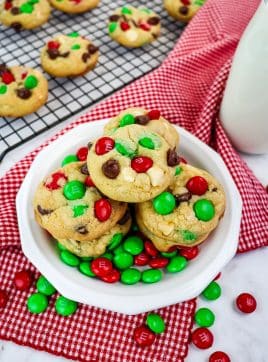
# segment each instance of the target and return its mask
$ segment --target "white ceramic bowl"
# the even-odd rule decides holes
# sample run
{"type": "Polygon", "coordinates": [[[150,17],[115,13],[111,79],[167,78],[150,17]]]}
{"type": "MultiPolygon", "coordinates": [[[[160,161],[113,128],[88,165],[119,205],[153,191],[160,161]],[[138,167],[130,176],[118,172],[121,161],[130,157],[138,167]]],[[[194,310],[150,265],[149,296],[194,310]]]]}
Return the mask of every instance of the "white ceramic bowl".
{"type": "Polygon", "coordinates": [[[241,215],[242,203],[239,193],[223,161],[217,153],[182,128],[176,127],[180,135],[180,152],[191,164],[204,168],[218,179],[226,191],[227,205],[225,213],[217,228],[201,246],[199,256],[188,264],[187,268],[178,274],[165,274],[161,282],[154,284],[145,284],[139,283],[133,286],[127,286],[120,283],[108,284],[85,276],[76,269],[63,264],[60,260],[55,245],[35,221],[32,204],[34,193],[40,181],[52,171],[59,167],[63,158],[68,154],[73,153],[81,146],[102,135],[103,126],[108,121],[104,120],[81,125],[68,132],[39,153],[26,176],[18,193],[16,202],[19,227],[23,252],[39,270],[55,287],[62,294],[68,298],[91,305],[126,314],[136,314],[190,299],[199,295],[202,291],[230,260],[234,255],[237,248],[241,215]]]}

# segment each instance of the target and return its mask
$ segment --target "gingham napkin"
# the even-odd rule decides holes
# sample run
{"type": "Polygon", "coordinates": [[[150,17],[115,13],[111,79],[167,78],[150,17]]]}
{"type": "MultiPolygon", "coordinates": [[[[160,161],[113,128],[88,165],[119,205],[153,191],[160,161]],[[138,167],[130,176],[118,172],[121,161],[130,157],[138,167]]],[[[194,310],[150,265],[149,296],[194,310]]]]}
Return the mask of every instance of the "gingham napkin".
{"type": "Polygon", "coordinates": [[[113,116],[121,110],[130,106],[143,106],[149,109],[158,108],[164,116],[174,123],[179,124],[216,149],[220,154],[231,172],[243,199],[243,214],[238,252],[242,252],[266,245],[268,241],[267,229],[268,219],[267,209],[268,197],[263,187],[233,149],[220,124],[218,117],[219,106],[234,51],[242,32],[259,4],[259,0],[208,0],[207,3],[188,27],[173,51],[160,68],[117,93],[72,124],[27,156],[12,168],[0,182],[0,197],[1,201],[0,216],[0,287],[10,292],[8,305],[0,314],[0,338],[10,340],[72,359],[90,362],[141,362],[182,362],[187,354],[189,336],[195,305],[194,300],[164,308],[158,311],[167,322],[167,329],[150,348],[141,349],[137,347],[133,340],[134,328],[144,322],[144,315],[130,317],[82,305],[76,314],[67,318],[57,316],[53,309],[54,296],[51,300],[47,311],[40,315],[32,315],[26,310],[25,302],[28,295],[34,291],[34,287],[28,292],[18,292],[12,285],[12,280],[16,271],[29,267],[37,277],[37,272],[22,254],[21,250],[15,210],[15,197],[25,175],[37,153],[48,144],[78,124],[113,116]]]}

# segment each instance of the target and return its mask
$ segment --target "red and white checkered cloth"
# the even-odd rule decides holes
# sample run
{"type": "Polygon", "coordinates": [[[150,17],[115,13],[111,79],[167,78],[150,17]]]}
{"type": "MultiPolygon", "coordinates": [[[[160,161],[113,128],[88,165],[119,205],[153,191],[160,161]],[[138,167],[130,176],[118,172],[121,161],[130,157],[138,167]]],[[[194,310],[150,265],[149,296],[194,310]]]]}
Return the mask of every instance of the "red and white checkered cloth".
{"type": "Polygon", "coordinates": [[[0,338],[10,340],[72,359],[90,362],[141,362],[182,362],[187,354],[189,336],[195,305],[194,300],[164,308],[158,311],[167,322],[167,329],[150,348],[144,349],[138,348],[133,340],[133,329],[144,321],[144,315],[126,316],[82,305],[76,314],[67,318],[58,316],[53,309],[54,296],[46,312],[40,315],[32,315],[26,310],[25,302],[28,295],[34,291],[34,287],[28,292],[18,292],[12,285],[14,273],[24,268],[30,268],[37,277],[37,272],[22,254],[21,250],[15,210],[15,197],[22,181],[34,158],[41,149],[61,135],[79,124],[115,115],[121,110],[130,106],[143,106],[149,109],[158,108],[167,119],[182,126],[216,149],[225,161],[240,191],[243,201],[243,217],[241,225],[240,242],[238,251],[242,252],[266,245],[268,241],[267,229],[268,221],[268,196],[262,186],[233,149],[220,124],[218,117],[219,106],[234,51],[242,32],[259,4],[258,0],[209,0],[186,30],[173,51],[160,68],[117,93],[80,118],[30,154],[12,168],[0,182],[0,287],[9,292],[9,301],[7,307],[0,312],[0,338]]]}

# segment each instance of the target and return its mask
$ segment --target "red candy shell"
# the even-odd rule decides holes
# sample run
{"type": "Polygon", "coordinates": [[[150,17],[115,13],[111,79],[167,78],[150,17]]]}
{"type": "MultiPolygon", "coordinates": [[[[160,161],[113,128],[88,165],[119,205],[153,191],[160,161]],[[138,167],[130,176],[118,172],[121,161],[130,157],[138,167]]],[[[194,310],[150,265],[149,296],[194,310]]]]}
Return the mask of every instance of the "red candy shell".
{"type": "Polygon", "coordinates": [[[96,201],[94,206],[95,214],[95,215],[99,221],[103,222],[109,219],[110,216],[112,212],[112,207],[110,203],[107,199],[106,199],[103,198],[96,201]]]}
{"type": "Polygon", "coordinates": [[[179,157],[181,163],[187,164],[187,162],[183,157],[179,157]]]}
{"type": "Polygon", "coordinates": [[[88,187],[95,187],[95,185],[90,176],[87,176],[86,180],[85,181],[85,185],[88,187]]]}
{"type": "Polygon", "coordinates": [[[47,47],[50,49],[58,49],[60,47],[60,43],[56,41],[50,41],[47,43],[47,47]]]}
{"type": "Polygon", "coordinates": [[[144,243],[144,246],[145,250],[150,256],[155,257],[159,254],[159,251],[157,250],[152,242],[148,240],[147,239],[144,243]]]}
{"type": "Polygon", "coordinates": [[[215,281],[216,280],[220,278],[221,276],[221,272],[219,272],[213,280],[215,281]]]}
{"type": "Polygon", "coordinates": [[[12,8],[12,3],[10,2],[5,2],[4,8],[6,9],[4,10],[8,10],[12,8]]]}
{"type": "Polygon", "coordinates": [[[201,196],[202,195],[208,190],[208,184],[206,180],[202,177],[200,176],[197,176],[193,177],[187,182],[186,187],[192,194],[201,196]]]}
{"type": "Polygon", "coordinates": [[[143,325],[141,326],[136,328],[134,332],[134,339],[139,346],[142,347],[147,347],[152,345],[155,339],[155,335],[150,329],[143,325]]]}
{"type": "Polygon", "coordinates": [[[99,257],[92,261],[91,266],[91,268],[94,274],[96,274],[96,276],[101,277],[101,278],[106,276],[111,273],[113,269],[113,265],[111,261],[108,259],[103,257],[99,257]]]}
{"type": "Polygon", "coordinates": [[[246,313],[251,313],[255,311],[257,306],[257,303],[255,297],[248,293],[242,293],[237,297],[236,302],[237,307],[241,312],[246,313]]]}
{"type": "Polygon", "coordinates": [[[8,71],[4,72],[1,75],[2,79],[3,80],[1,81],[7,85],[13,82],[14,80],[15,82],[15,79],[13,75],[13,74],[8,71]]]}
{"type": "Polygon", "coordinates": [[[145,23],[141,23],[140,25],[139,23],[139,27],[143,30],[146,31],[150,31],[151,28],[149,24],[145,23]]]}
{"type": "Polygon", "coordinates": [[[192,332],[191,339],[193,343],[197,348],[202,349],[206,349],[211,347],[214,339],[212,333],[206,328],[198,328],[192,332]]]}
{"type": "Polygon", "coordinates": [[[14,279],[14,284],[16,288],[17,289],[22,291],[27,290],[29,289],[33,281],[33,278],[31,272],[26,270],[22,270],[22,271],[16,273],[14,279]]]}
{"type": "Polygon", "coordinates": [[[155,120],[159,119],[161,114],[159,110],[151,110],[149,113],[148,111],[148,115],[151,120],[155,120]]]}
{"type": "Polygon", "coordinates": [[[85,161],[87,159],[88,151],[88,147],[82,147],[77,151],[76,155],[80,162],[81,161],[85,161]]]}
{"type": "Polygon", "coordinates": [[[229,357],[227,354],[221,351],[217,351],[213,353],[209,358],[209,362],[231,362],[230,358],[229,357]]]}
{"type": "Polygon", "coordinates": [[[109,274],[101,277],[101,280],[107,283],[115,283],[119,281],[121,276],[120,272],[116,269],[113,269],[109,274]]]}
{"type": "Polygon", "coordinates": [[[130,25],[126,22],[122,22],[121,21],[120,26],[123,31],[126,31],[130,29],[130,25]]]}
{"type": "Polygon", "coordinates": [[[147,253],[143,252],[138,255],[134,257],[134,264],[137,266],[143,266],[147,265],[150,259],[150,257],[147,253]]]}
{"type": "Polygon", "coordinates": [[[97,155],[102,155],[107,153],[111,151],[114,147],[115,142],[114,141],[112,138],[108,137],[101,137],[96,143],[95,147],[95,151],[97,155]]]}
{"type": "Polygon", "coordinates": [[[162,268],[166,267],[169,262],[169,259],[164,257],[158,257],[151,259],[149,263],[150,267],[153,268],[162,268]]]}
{"type": "Polygon", "coordinates": [[[195,258],[198,255],[199,251],[198,247],[196,246],[192,247],[186,249],[182,249],[179,251],[181,256],[185,257],[187,260],[191,260],[195,258]]]}
{"type": "Polygon", "coordinates": [[[191,5],[191,1],[189,0],[181,0],[181,3],[186,6],[189,5],[191,5]]]}
{"type": "Polygon", "coordinates": [[[55,172],[57,173],[52,174],[49,178],[45,184],[46,185],[44,186],[50,190],[55,190],[63,186],[59,183],[61,180],[61,183],[65,182],[67,179],[67,178],[64,173],[60,172],[55,172]]]}
{"type": "Polygon", "coordinates": [[[0,308],[4,308],[6,305],[8,300],[8,296],[6,292],[2,290],[0,290],[0,308]]]}
{"type": "Polygon", "coordinates": [[[132,169],[133,169],[138,173],[144,173],[148,171],[153,165],[153,162],[151,158],[144,156],[140,156],[132,159],[131,164],[132,169]]]}

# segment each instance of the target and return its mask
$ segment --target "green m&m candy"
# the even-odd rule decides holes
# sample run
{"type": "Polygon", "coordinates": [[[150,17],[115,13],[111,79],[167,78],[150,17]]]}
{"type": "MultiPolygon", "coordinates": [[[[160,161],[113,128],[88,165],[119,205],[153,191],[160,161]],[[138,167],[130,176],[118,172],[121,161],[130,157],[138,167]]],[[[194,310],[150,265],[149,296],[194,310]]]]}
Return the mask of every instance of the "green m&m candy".
{"type": "Polygon", "coordinates": [[[86,191],[86,186],[82,182],[75,180],[67,182],[64,186],[63,193],[66,198],[66,199],[71,200],[81,199],[84,195],[86,191]]]}
{"type": "Polygon", "coordinates": [[[7,91],[7,85],[3,84],[5,85],[1,85],[0,88],[0,95],[2,95],[6,93],[7,91]]]}
{"type": "Polygon", "coordinates": [[[77,162],[78,160],[77,156],[72,154],[68,155],[63,159],[63,160],[61,164],[61,166],[64,166],[68,164],[73,162],[77,162]]]}
{"type": "Polygon", "coordinates": [[[132,13],[131,9],[127,8],[129,7],[124,7],[121,9],[121,13],[123,14],[127,14],[131,15],[132,13]]]}
{"type": "Polygon", "coordinates": [[[92,270],[91,268],[91,264],[89,262],[85,261],[79,264],[79,271],[85,275],[91,277],[95,277],[95,275],[92,270]]]}
{"type": "Polygon", "coordinates": [[[116,248],[121,242],[123,238],[123,234],[121,233],[116,233],[116,235],[115,233],[109,243],[108,248],[110,250],[112,250],[116,248]]]}
{"type": "Polygon", "coordinates": [[[197,218],[198,219],[205,222],[209,221],[214,217],[215,213],[215,208],[213,204],[210,200],[202,199],[199,200],[195,202],[193,207],[194,209],[195,215],[197,218]]]}
{"type": "Polygon", "coordinates": [[[45,295],[50,296],[56,292],[56,290],[52,284],[43,276],[40,276],[37,281],[36,287],[37,287],[38,292],[39,292],[45,295]]]}
{"type": "Polygon", "coordinates": [[[221,288],[219,284],[217,282],[213,281],[205,288],[206,289],[202,292],[202,296],[208,300],[214,300],[218,299],[221,295],[221,288]]]}
{"type": "Polygon", "coordinates": [[[73,50],[78,50],[82,47],[78,44],[75,44],[70,48],[73,50]]]}
{"type": "Polygon", "coordinates": [[[67,35],[70,37],[71,37],[75,38],[79,36],[79,33],[77,32],[72,32],[67,35]]]}
{"type": "Polygon", "coordinates": [[[162,274],[161,270],[157,269],[148,269],[144,271],[143,270],[141,279],[143,283],[145,283],[149,284],[159,282],[162,278],[162,274]]]}
{"type": "Polygon", "coordinates": [[[153,199],[153,207],[156,212],[157,213],[161,215],[167,215],[173,212],[174,208],[175,210],[176,202],[175,197],[169,192],[165,191],[153,199]]]}
{"type": "Polygon", "coordinates": [[[48,301],[47,297],[43,294],[39,293],[35,293],[31,295],[30,295],[27,301],[27,306],[28,310],[32,313],[37,314],[41,313],[45,311],[48,305],[48,301]]]}
{"type": "Polygon", "coordinates": [[[141,272],[137,269],[133,268],[129,268],[129,269],[124,270],[121,275],[121,282],[124,284],[131,285],[135,284],[139,282],[141,278],[141,272]]]}
{"type": "Polygon", "coordinates": [[[210,309],[206,308],[200,308],[195,314],[195,322],[201,327],[209,327],[213,325],[215,320],[215,316],[213,312],[210,309]]]}
{"type": "Polygon", "coordinates": [[[55,306],[56,312],[60,315],[64,316],[68,316],[76,312],[77,308],[77,302],[70,300],[62,296],[59,296],[56,301],[55,306]]]}
{"type": "Polygon", "coordinates": [[[176,273],[182,271],[187,265],[187,259],[184,257],[179,255],[171,258],[169,263],[166,268],[166,270],[170,273],[176,273]]]}
{"type": "Polygon", "coordinates": [[[161,255],[167,258],[171,258],[177,255],[177,251],[176,250],[172,252],[161,252],[161,255]]]}
{"type": "MultiPolygon", "coordinates": [[[[34,8],[32,4],[28,2],[23,3],[20,7],[20,9],[19,7],[21,13],[31,14],[33,12],[34,8]]],[[[31,89],[30,87],[29,89],[31,89]]]]}
{"type": "Polygon", "coordinates": [[[175,176],[178,176],[181,172],[182,171],[181,167],[177,166],[175,169],[175,176]]]}
{"type": "Polygon", "coordinates": [[[126,252],[123,252],[116,255],[115,256],[113,260],[115,266],[119,269],[126,269],[133,265],[133,256],[130,254],[126,252]]]}
{"type": "Polygon", "coordinates": [[[109,27],[109,33],[113,33],[116,29],[118,26],[117,22],[110,22],[109,25],[108,29],[109,27]]]}
{"type": "Polygon", "coordinates": [[[122,245],[119,245],[119,246],[112,250],[115,256],[116,255],[126,252],[125,251],[122,245]]]}
{"type": "MultiPolygon", "coordinates": [[[[24,87],[27,89],[31,89],[35,88],[38,84],[38,80],[36,76],[32,75],[31,75],[27,77],[24,82],[24,87]]],[[[31,6],[33,5],[27,4],[31,6]]]]}
{"type": "Polygon", "coordinates": [[[81,257],[79,258],[83,261],[89,261],[93,260],[93,257],[81,257]]]}
{"type": "Polygon", "coordinates": [[[78,217],[84,215],[84,214],[88,208],[88,206],[86,205],[78,205],[74,206],[72,210],[73,210],[73,215],[74,217],[78,217]]]}
{"type": "Polygon", "coordinates": [[[150,137],[144,137],[139,140],[139,144],[145,148],[150,149],[155,149],[155,145],[153,141],[150,137]]]}
{"type": "Polygon", "coordinates": [[[135,118],[134,116],[130,114],[125,114],[127,115],[124,115],[121,119],[119,123],[119,126],[122,127],[132,124],[136,123],[135,122],[135,118]]]}
{"type": "Polygon", "coordinates": [[[143,251],[144,247],[144,246],[143,242],[141,238],[137,236],[130,236],[124,241],[123,246],[124,250],[133,255],[137,255],[141,253],[143,251]]]}
{"type": "Polygon", "coordinates": [[[58,249],[62,251],[67,250],[65,246],[64,246],[59,242],[57,242],[57,245],[58,249]]]}
{"type": "Polygon", "coordinates": [[[116,141],[115,144],[115,148],[121,155],[129,157],[133,157],[135,154],[135,150],[131,149],[126,143],[127,142],[121,141],[116,141]]]}
{"type": "Polygon", "coordinates": [[[112,253],[108,252],[107,252],[103,254],[102,253],[101,257],[106,258],[112,261],[114,256],[113,255],[112,253]]]}
{"type": "Polygon", "coordinates": [[[67,250],[63,250],[62,252],[61,250],[60,256],[61,260],[66,264],[73,267],[77,267],[78,266],[80,261],[78,257],[67,250]]]}
{"type": "Polygon", "coordinates": [[[159,334],[164,332],[165,330],[165,323],[161,316],[158,316],[160,315],[153,313],[149,313],[151,314],[148,314],[146,319],[146,323],[148,326],[154,333],[159,334]]]}

